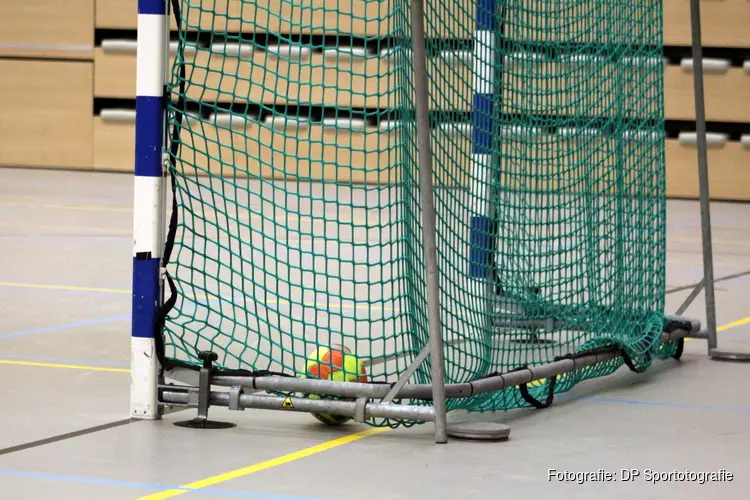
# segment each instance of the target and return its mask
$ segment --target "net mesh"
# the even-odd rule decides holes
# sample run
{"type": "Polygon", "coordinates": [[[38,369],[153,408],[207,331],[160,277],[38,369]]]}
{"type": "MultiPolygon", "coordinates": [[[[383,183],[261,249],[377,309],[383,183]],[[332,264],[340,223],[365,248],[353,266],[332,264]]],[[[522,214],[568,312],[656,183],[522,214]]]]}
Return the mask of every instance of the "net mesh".
{"type": "MultiPolygon", "coordinates": [[[[177,49],[172,66],[169,115],[176,224],[168,268],[176,290],[163,330],[165,359],[197,366],[199,350],[217,351],[219,368],[304,375],[306,356],[320,346],[344,345],[365,362],[370,381],[394,382],[428,342],[428,335],[409,9],[408,0],[300,3],[283,0],[180,0],[177,49]]],[[[665,218],[660,1],[656,0],[430,0],[425,3],[434,192],[446,382],[464,382],[526,366],[546,364],[563,355],[608,346],[619,346],[639,371],[655,358],[672,355],[675,345],[661,345],[665,283],[665,218]]],[[[528,405],[516,387],[448,402],[449,409],[498,410],[528,405]]],[[[561,375],[553,391],[564,392],[581,380],[614,372],[621,359],[561,375]]],[[[415,372],[411,382],[430,383],[429,360],[415,372]]],[[[550,381],[540,381],[528,388],[533,397],[544,399],[550,381]]]]}

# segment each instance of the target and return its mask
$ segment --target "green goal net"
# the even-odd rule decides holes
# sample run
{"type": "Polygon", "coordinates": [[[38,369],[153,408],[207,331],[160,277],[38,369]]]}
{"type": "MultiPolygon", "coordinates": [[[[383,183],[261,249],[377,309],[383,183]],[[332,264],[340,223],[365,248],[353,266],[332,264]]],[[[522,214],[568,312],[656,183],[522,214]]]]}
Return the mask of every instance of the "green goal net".
{"type": "MultiPolygon", "coordinates": [[[[343,345],[365,364],[367,381],[395,383],[428,342],[427,314],[409,6],[407,0],[336,2],[216,0],[181,0],[169,91],[170,170],[175,202],[167,255],[172,294],[168,290],[160,351],[165,365],[199,366],[198,351],[218,352],[218,369],[304,377],[308,356],[319,347],[343,345]]],[[[665,274],[665,176],[663,143],[661,5],[658,0],[426,0],[427,64],[442,328],[446,383],[466,382],[602,347],[617,346],[632,369],[644,370],[654,358],[673,355],[675,344],[663,345],[665,274]]],[[[620,358],[548,380],[531,384],[525,397],[517,387],[448,402],[449,409],[500,410],[529,405],[529,397],[542,401],[550,391],[564,392],[581,380],[611,373],[624,362],[620,358]]],[[[429,359],[414,374],[410,382],[430,383],[429,359]]]]}

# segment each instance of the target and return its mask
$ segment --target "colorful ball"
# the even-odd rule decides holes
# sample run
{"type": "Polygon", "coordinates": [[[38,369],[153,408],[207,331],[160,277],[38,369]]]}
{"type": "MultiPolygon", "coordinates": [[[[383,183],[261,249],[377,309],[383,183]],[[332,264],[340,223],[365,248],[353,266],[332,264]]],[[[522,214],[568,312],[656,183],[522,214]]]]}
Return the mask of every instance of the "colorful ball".
{"type": "MultiPolygon", "coordinates": [[[[316,349],[307,356],[306,369],[306,377],[343,382],[366,382],[367,378],[364,363],[351,353],[347,346],[333,345],[329,347],[320,347],[316,349]]],[[[349,421],[351,417],[321,413],[314,413],[313,416],[322,422],[331,425],[340,425],[349,421]]],[[[312,394],[308,396],[313,399],[321,399],[319,395],[312,394]]],[[[354,399],[344,399],[349,401],[354,399]]]]}

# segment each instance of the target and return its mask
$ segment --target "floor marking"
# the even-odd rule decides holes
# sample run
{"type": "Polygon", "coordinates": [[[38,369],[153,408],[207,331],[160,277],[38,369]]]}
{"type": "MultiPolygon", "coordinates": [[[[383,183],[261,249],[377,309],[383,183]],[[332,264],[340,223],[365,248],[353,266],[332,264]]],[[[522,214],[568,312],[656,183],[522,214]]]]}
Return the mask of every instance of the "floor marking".
{"type": "Polygon", "coordinates": [[[730,323],[717,327],[717,332],[722,332],[734,328],[748,324],[750,324],[750,316],[738,320],[730,323]]]}
{"type": "Polygon", "coordinates": [[[89,231],[92,233],[87,235],[71,234],[47,235],[29,234],[25,233],[11,236],[27,237],[32,236],[50,236],[73,237],[94,237],[98,236],[113,237],[132,237],[132,231],[124,232],[125,231],[113,232],[108,228],[102,228],[94,226],[78,225],[59,225],[55,224],[51,225],[27,224],[12,224],[0,222],[0,227],[12,229],[37,230],[56,231],[69,231],[74,232],[89,231]]]}
{"type": "Polygon", "coordinates": [[[25,355],[10,353],[0,353],[0,359],[38,362],[50,364],[75,365],[83,365],[116,368],[128,368],[129,362],[105,361],[59,357],[25,355]]]}
{"type": "MultiPolygon", "coordinates": [[[[178,489],[181,487],[174,485],[167,485],[118,480],[114,480],[92,477],[64,475],[5,469],[0,469],[0,476],[59,481],[67,483],[87,484],[109,486],[117,486],[133,488],[162,490],[169,489],[178,489]]],[[[323,500],[315,497],[304,497],[280,494],[268,493],[255,493],[251,492],[216,489],[203,489],[199,490],[185,490],[198,494],[227,496],[231,497],[250,498],[261,500],[323,500]]]]}
{"type": "MultiPolygon", "coordinates": [[[[702,226],[702,222],[699,218],[698,220],[686,221],[674,224],[667,224],[667,230],[669,231],[670,229],[674,230],[687,228],[698,227],[702,226]]],[[[711,223],[718,223],[731,221],[735,218],[732,216],[711,216],[711,223]]],[[[717,229],[721,229],[718,226],[717,229]]]]}
{"type": "Polygon", "coordinates": [[[241,477],[264,470],[275,467],[319,453],[380,433],[391,430],[390,427],[378,427],[355,433],[269,460],[214,476],[175,488],[139,498],[138,500],[161,500],[174,497],[191,491],[198,490],[220,483],[241,477]]]}
{"type": "MultiPolygon", "coordinates": [[[[336,308],[354,310],[391,311],[397,311],[397,308],[390,306],[382,306],[367,304],[363,304],[335,303],[323,301],[317,301],[293,302],[286,299],[277,299],[271,298],[264,300],[255,298],[255,300],[258,304],[265,305],[275,305],[300,306],[322,308],[336,308]]],[[[14,282],[0,281],[0,287],[23,288],[62,291],[102,293],[121,294],[131,294],[132,290],[69,285],[42,284],[32,283],[14,282]]],[[[185,296],[185,298],[201,301],[206,299],[208,295],[200,295],[196,296],[185,296]]],[[[222,298],[209,301],[216,303],[217,300],[230,300],[222,298]]],[[[254,297],[246,297],[250,300],[254,297]]],[[[206,303],[200,302],[203,306],[206,303]]],[[[0,338],[4,338],[1,334],[0,338]]]]}
{"type": "MultiPolygon", "coordinates": [[[[0,364],[43,367],[48,368],[68,369],[130,373],[129,369],[125,367],[128,363],[101,362],[86,360],[78,360],[63,358],[53,358],[28,356],[9,354],[0,354],[0,364]],[[85,363],[99,363],[99,366],[88,364],[85,363]]],[[[750,316],[738,320],[718,327],[716,332],[722,332],[748,324],[750,324],[750,316]]],[[[685,338],[686,341],[697,340],[693,338],[685,338]]]]}
{"type": "MultiPolygon", "coordinates": [[[[726,331],[746,324],[750,324],[750,316],[743,318],[730,323],[719,326],[717,326],[716,331],[718,333],[726,331]]],[[[692,341],[699,340],[693,337],[689,337],[684,339],[686,343],[692,341]]]]}
{"type": "MultiPolygon", "coordinates": [[[[232,222],[246,221],[250,219],[273,221],[284,224],[291,220],[303,221],[307,223],[320,222],[344,224],[359,227],[375,227],[389,226],[400,223],[405,219],[395,214],[388,214],[382,215],[374,214],[370,217],[358,218],[344,217],[348,214],[333,214],[329,213],[317,214],[294,212],[283,212],[277,215],[273,214],[261,214],[256,211],[264,209],[253,206],[254,210],[249,215],[245,213],[247,209],[238,217],[232,216],[232,222]],[[392,219],[390,215],[397,217],[392,219]]],[[[79,211],[132,212],[133,206],[86,205],[43,204],[15,202],[1,202],[0,207],[45,209],[79,211]]],[[[683,243],[700,243],[701,239],[686,237],[670,237],[668,241],[683,243]]],[[[231,209],[219,211],[206,206],[203,211],[204,215],[213,214],[224,215],[233,213],[231,209]]],[[[713,244],[744,244],[744,241],[728,240],[719,240],[713,239],[713,244]]],[[[667,225],[667,230],[674,229],[679,229],[684,226],[679,224],[673,227],[667,225]]],[[[366,210],[381,210],[374,207],[366,210]]]]}
{"type": "MultiPolygon", "coordinates": [[[[23,288],[62,291],[125,294],[132,294],[130,289],[120,289],[70,285],[43,284],[16,282],[0,281],[0,287],[23,288]]],[[[257,304],[299,306],[325,308],[337,308],[349,310],[398,311],[398,308],[392,306],[362,305],[344,303],[316,302],[306,301],[301,303],[293,303],[286,299],[276,299],[270,298],[264,301],[256,298],[257,304]]],[[[723,282],[750,275],[750,270],[727,275],[714,279],[715,283],[723,282]]],[[[667,295],[681,291],[693,289],[698,283],[687,285],[679,286],[666,290],[667,295]]],[[[207,299],[206,294],[193,297],[185,297],[199,300],[207,299]]]]}
{"type": "MultiPolygon", "coordinates": [[[[727,275],[714,279],[714,283],[717,283],[731,280],[745,276],[750,275],[750,270],[741,272],[727,275]]],[[[689,284],[676,287],[666,290],[666,294],[676,293],[676,292],[694,289],[700,282],[689,284]]]]}
{"type": "Polygon", "coordinates": [[[87,428],[80,430],[62,434],[18,445],[0,449],[0,455],[4,455],[33,448],[89,434],[110,429],[139,421],[139,420],[127,418],[127,419],[120,420],[87,428]]]}
{"type": "Polygon", "coordinates": [[[83,327],[87,326],[96,325],[121,321],[132,318],[130,314],[113,316],[78,322],[67,324],[44,327],[3,334],[0,334],[0,340],[42,333],[46,333],[56,331],[83,327]]]}
{"type": "Polygon", "coordinates": [[[750,408],[724,407],[705,405],[697,405],[678,403],[673,403],[653,401],[629,400],[625,399],[601,397],[577,397],[573,396],[559,395],[559,398],[565,400],[578,400],[605,403],[611,403],[648,406],[671,408],[689,409],[733,413],[750,413],[750,408]]]}
{"type": "Polygon", "coordinates": [[[0,207],[17,208],[48,209],[59,210],[82,211],[95,211],[118,212],[132,212],[133,210],[132,206],[121,206],[89,205],[70,205],[48,204],[24,203],[17,203],[10,202],[6,203],[0,203],[0,207]]]}
{"type": "Polygon", "coordinates": [[[89,292],[101,293],[124,294],[130,294],[132,290],[123,289],[105,288],[84,286],[70,285],[41,284],[33,283],[14,282],[0,281],[0,287],[23,288],[62,291],[89,292]]]}
{"type": "Polygon", "coordinates": [[[128,373],[131,371],[126,368],[121,368],[98,366],[54,363],[50,363],[4,359],[0,359],[0,364],[26,366],[52,368],[69,369],[95,371],[113,372],[122,373],[128,373]]]}

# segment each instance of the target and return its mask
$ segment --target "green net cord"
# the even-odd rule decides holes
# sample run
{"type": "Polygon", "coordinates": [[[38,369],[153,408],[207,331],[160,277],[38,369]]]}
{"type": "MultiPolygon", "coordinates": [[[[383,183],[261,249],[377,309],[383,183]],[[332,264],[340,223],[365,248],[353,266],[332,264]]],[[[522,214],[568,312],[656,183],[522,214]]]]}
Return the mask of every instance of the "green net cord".
{"type": "MultiPolygon", "coordinates": [[[[175,182],[177,225],[169,271],[178,293],[164,324],[165,357],[197,367],[200,349],[218,352],[218,367],[304,376],[306,357],[319,346],[344,345],[366,364],[371,382],[395,382],[428,341],[409,10],[408,1],[320,1],[181,0],[176,55],[171,69],[169,125],[179,131],[170,174],[175,182]]],[[[434,182],[446,383],[456,383],[554,361],[557,356],[615,345],[641,370],[674,352],[675,345],[661,346],[665,284],[665,192],[661,4],[656,0],[481,0],[429,0],[425,3],[434,182]],[[482,277],[475,272],[478,240],[487,256],[482,277]],[[493,27],[479,34],[480,18],[493,27]]],[[[500,410],[528,406],[515,387],[497,393],[447,401],[449,409],[500,410]]],[[[558,377],[554,390],[563,393],[582,380],[612,374],[622,363],[621,359],[558,377]]],[[[419,368],[410,382],[430,383],[429,361],[419,368]]],[[[544,401],[548,381],[530,384],[529,394],[544,401]]]]}

